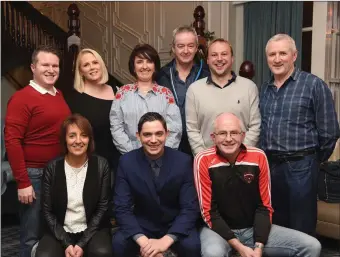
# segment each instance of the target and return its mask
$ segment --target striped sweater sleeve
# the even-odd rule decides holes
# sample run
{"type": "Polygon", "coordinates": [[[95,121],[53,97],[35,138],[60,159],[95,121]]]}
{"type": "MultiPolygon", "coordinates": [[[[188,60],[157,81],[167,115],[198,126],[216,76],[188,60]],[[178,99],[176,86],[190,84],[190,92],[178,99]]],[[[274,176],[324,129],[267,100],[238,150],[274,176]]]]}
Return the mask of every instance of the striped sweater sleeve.
{"type": "Polygon", "coordinates": [[[200,153],[195,157],[194,164],[194,174],[196,190],[197,190],[200,207],[201,214],[204,221],[208,227],[217,233],[226,240],[229,240],[236,237],[233,232],[228,225],[221,216],[217,208],[217,205],[213,197],[212,190],[212,183],[209,174],[209,161],[206,155],[209,150],[200,153]]]}
{"type": "Polygon", "coordinates": [[[260,242],[266,245],[271,227],[271,222],[273,210],[271,204],[271,198],[270,191],[271,193],[270,182],[270,174],[269,165],[265,155],[262,151],[259,155],[259,166],[260,170],[259,179],[259,187],[260,197],[261,201],[256,210],[254,224],[254,237],[256,242],[260,242]]]}

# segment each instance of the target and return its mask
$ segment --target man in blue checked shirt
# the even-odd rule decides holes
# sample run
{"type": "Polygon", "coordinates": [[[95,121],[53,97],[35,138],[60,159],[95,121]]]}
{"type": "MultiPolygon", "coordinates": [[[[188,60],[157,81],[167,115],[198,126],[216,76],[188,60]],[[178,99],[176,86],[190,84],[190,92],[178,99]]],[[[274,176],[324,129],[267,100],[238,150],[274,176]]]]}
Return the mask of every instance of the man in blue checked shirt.
{"type": "Polygon", "coordinates": [[[312,74],[300,70],[294,66],[297,56],[295,41],[289,36],[285,34],[277,34],[267,41],[266,52],[268,65],[273,75],[270,80],[262,85],[260,96],[260,109],[262,118],[260,140],[260,147],[266,152],[269,162],[271,171],[272,203],[274,210],[273,223],[301,231],[311,235],[315,234],[317,218],[317,194],[319,163],[326,161],[331,156],[340,133],[337,117],[331,92],[324,81],[312,74]]]}

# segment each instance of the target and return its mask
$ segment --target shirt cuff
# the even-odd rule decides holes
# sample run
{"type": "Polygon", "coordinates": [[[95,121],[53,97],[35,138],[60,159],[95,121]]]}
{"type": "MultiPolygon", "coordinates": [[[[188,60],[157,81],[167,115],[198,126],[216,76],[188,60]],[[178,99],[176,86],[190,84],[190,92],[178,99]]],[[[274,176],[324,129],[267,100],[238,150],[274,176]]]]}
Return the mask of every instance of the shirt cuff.
{"type": "Polygon", "coordinates": [[[137,241],[140,237],[144,236],[145,235],[140,233],[139,234],[135,234],[133,237],[133,239],[136,243],[137,241]]]}
{"type": "Polygon", "coordinates": [[[178,239],[178,237],[176,235],[172,234],[167,234],[167,236],[171,237],[174,241],[175,243],[178,239]]]}

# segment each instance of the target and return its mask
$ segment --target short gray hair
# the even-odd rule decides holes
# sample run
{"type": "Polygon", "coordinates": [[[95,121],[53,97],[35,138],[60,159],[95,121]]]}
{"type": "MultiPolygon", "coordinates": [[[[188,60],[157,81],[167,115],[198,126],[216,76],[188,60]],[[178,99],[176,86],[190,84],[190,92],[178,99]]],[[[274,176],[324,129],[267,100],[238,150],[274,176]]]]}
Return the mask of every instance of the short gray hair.
{"type": "Polygon", "coordinates": [[[269,43],[273,41],[277,41],[286,40],[288,41],[290,45],[290,49],[294,52],[297,52],[297,50],[295,42],[293,38],[286,34],[277,34],[275,35],[269,39],[267,43],[265,49],[266,54],[267,52],[269,43]]]}
{"type": "Polygon", "coordinates": [[[181,33],[186,32],[193,33],[196,39],[196,44],[198,47],[198,36],[196,31],[194,27],[186,25],[182,25],[184,26],[177,27],[177,28],[173,30],[172,47],[176,46],[175,45],[175,40],[177,35],[181,33]]]}

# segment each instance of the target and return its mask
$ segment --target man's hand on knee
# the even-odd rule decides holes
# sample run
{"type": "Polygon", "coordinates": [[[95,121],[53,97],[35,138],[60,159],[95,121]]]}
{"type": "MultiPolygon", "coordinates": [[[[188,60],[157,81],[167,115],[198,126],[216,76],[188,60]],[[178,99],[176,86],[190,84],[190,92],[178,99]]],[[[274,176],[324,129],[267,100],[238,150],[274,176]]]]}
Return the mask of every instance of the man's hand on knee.
{"type": "Polygon", "coordinates": [[[253,249],[242,244],[237,238],[232,238],[234,239],[228,240],[229,245],[237,251],[241,256],[242,257],[260,257],[254,251],[253,249]]]}
{"type": "Polygon", "coordinates": [[[18,199],[21,203],[26,204],[30,204],[32,203],[34,199],[36,199],[35,193],[33,188],[32,185],[26,188],[18,189],[18,199]]]}
{"type": "Polygon", "coordinates": [[[141,248],[141,253],[142,257],[160,257],[164,255],[162,253],[168,250],[170,246],[174,243],[174,241],[171,237],[167,236],[165,236],[160,239],[149,239],[148,241],[148,245],[145,246],[147,247],[141,248]]]}

